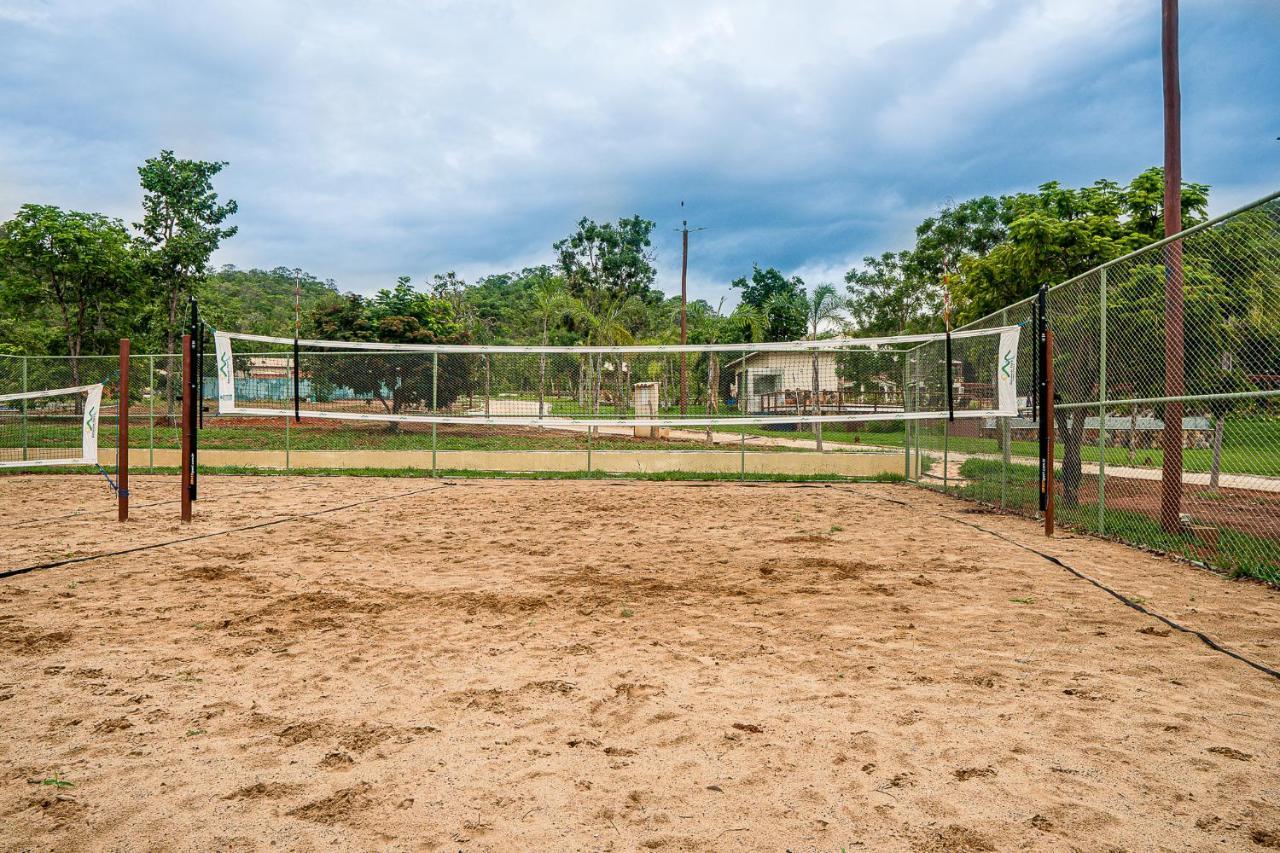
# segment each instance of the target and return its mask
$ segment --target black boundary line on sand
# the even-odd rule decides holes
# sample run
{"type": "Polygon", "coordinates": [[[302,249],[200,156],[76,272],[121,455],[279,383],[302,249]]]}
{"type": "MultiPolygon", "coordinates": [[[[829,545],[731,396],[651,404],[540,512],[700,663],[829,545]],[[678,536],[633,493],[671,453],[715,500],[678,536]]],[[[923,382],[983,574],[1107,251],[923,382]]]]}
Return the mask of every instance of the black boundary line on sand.
{"type": "Polygon", "coordinates": [[[0,580],[36,571],[124,555],[241,532],[253,530],[318,516],[377,502],[416,495],[449,487],[451,483],[441,483],[425,488],[367,499],[311,512],[292,514],[267,521],[224,530],[210,532],[113,551],[21,567],[0,571],[0,580]]]}
{"type": "MultiPolygon", "coordinates": [[[[1057,557],[1017,541],[1003,534],[977,524],[943,513],[943,518],[985,533],[1035,555],[1065,570],[1077,578],[1085,581],[1116,599],[1127,607],[1159,621],[1173,629],[1193,636],[1212,650],[1234,659],[1280,681],[1280,671],[1248,657],[1222,644],[1200,630],[1185,626],[1172,619],[1152,610],[1092,577],[1073,567],[1057,557]]],[[[911,508],[915,506],[908,502],[883,496],[856,492],[843,488],[835,487],[840,490],[911,508]]]]}

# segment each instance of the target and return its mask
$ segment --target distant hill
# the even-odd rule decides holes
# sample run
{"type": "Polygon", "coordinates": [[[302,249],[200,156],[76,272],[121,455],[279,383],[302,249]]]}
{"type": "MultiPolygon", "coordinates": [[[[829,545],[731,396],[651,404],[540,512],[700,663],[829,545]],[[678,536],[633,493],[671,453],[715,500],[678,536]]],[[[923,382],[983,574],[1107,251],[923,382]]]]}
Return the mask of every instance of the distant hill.
{"type": "MultiPolygon", "coordinates": [[[[210,275],[198,288],[202,318],[214,328],[253,334],[292,336],[294,327],[295,271],[284,266],[269,270],[255,269],[241,270],[229,264],[210,275]]],[[[316,308],[342,300],[336,284],[332,279],[322,281],[303,271],[300,278],[301,290],[301,315],[305,320],[316,308]]]]}

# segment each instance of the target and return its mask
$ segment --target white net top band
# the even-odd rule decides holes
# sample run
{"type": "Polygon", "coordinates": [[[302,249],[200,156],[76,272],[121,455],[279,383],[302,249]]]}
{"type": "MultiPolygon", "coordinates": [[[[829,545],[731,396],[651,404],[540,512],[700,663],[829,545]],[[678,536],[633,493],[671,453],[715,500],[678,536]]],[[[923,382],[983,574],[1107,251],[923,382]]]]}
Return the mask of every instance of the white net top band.
{"type": "MultiPolygon", "coordinates": [[[[359,350],[392,352],[499,354],[619,354],[724,352],[735,353],[778,352],[802,352],[836,350],[871,349],[937,342],[945,339],[943,332],[909,335],[860,338],[843,337],[779,342],[716,344],[590,346],[576,346],[424,344],[299,339],[296,343],[302,348],[333,350],[359,350]]],[[[296,341],[291,338],[215,331],[215,342],[237,340],[285,346],[292,346],[296,341]]],[[[1019,325],[952,332],[952,341],[1019,331],[1019,325]]]]}

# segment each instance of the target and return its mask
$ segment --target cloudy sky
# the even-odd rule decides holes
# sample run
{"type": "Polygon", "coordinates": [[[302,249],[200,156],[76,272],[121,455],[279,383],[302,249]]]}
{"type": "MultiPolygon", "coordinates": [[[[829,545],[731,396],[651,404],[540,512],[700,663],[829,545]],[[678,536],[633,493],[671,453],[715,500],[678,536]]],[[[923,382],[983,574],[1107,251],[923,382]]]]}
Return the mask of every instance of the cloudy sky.
{"type": "MultiPolygon", "coordinates": [[[[1103,177],[1125,180],[1161,159],[1159,0],[849,0],[841,2],[384,2],[380,3],[158,2],[0,0],[0,214],[7,217],[23,202],[41,202],[138,219],[137,164],[167,147],[184,157],[230,161],[217,189],[240,203],[239,232],[213,259],[242,266],[299,266],[357,292],[452,269],[468,278],[551,260],[550,245],[584,215],[601,221],[637,213],[656,221],[660,287],[678,293],[680,200],[695,227],[690,273],[693,295],[716,299],[756,261],[815,281],[836,280],[865,254],[907,246],[915,224],[949,200],[1030,188],[1050,178],[1077,184],[1103,177]]],[[[1275,0],[1183,0],[1184,170],[1187,178],[1212,184],[1216,212],[1280,188],[1280,5],[1275,0]]]]}

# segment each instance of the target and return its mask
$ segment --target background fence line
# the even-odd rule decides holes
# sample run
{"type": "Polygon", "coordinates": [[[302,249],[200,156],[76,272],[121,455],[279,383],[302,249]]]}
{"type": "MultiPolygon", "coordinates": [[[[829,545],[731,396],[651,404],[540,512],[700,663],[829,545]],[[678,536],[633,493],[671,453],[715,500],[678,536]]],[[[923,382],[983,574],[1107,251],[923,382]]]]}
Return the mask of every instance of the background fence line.
{"type": "MultiPolygon", "coordinates": [[[[1048,289],[1049,321],[1055,331],[1054,373],[1057,386],[1055,475],[1059,525],[1179,555],[1226,571],[1280,583],[1280,192],[1103,264],[1048,289]],[[1184,403],[1180,517],[1174,531],[1160,519],[1161,472],[1163,411],[1167,403],[1184,403]],[[1179,246],[1184,292],[1184,388],[1181,394],[1164,394],[1164,286],[1171,276],[1179,246]]],[[[1037,512],[1029,448],[1013,448],[1039,425],[1026,419],[975,435],[960,435],[956,426],[940,421],[917,425],[917,442],[941,452],[945,469],[939,477],[923,471],[918,483],[1027,516],[1037,512]]],[[[1029,321],[1032,296],[960,328],[969,329],[1029,321]]],[[[1020,375],[1020,396],[1030,393],[1029,370],[1020,375]]],[[[1029,364],[1030,352],[1024,349],[1019,364],[1029,364]]]]}
{"type": "MultiPolygon", "coordinates": [[[[1219,569],[1280,583],[1280,198],[1280,192],[1053,285],[1048,292],[1049,320],[1055,331],[1054,370],[1057,384],[1055,469],[1059,526],[1176,554],[1219,569]],[[1163,296],[1174,246],[1181,247],[1185,337],[1183,393],[1164,394],[1163,296]],[[1160,519],[1163,414],[1170,401],[1184,404],[1180,519],[1174,531],[1160,519]]],[[[619,450],[711,451],[727,456],[721,475],[745,479],[762,469],[752,461],[779,451],[812,452],[815,476],[856,452],[895,454],[887,469],[925,486],[1023,515],[1037,514],[1035,423],[1031,418],[904,421],[890,414],[881,422],[827,425],[822,436],[810,425],[686,427],[679,442],[619,429],[536,430],[478,426],[396,425],[307,420],[293,425],[290,406],[278,416],[206,420],[202,449],[278,451],[286,473],[301,469],[314,451],[429,451],[431,474],[444,474],[459,451],[532,450],[563,452],[579,460],[576,471],[600,472],[604,455],[619,450]]],[[[488,408],[508,385],[523,406],[539,406],[582,419],[625,410],[633,382],[655,378],[659,408],[671,405],[673,362],[669,356],[635,356],[627,363],[570,356],[504,361],[499,355],[467,367],[459,354],[412,356],[432,412],[443,412],[451,404],[488,408]]],[[[181,358],[171,354],[134,354],[127,414],[136,459],[154,472],[163,453],[178,450],[181,358]]],[[[102,447],[113,447],[120,408],[111,389],[119,381],[117,356],[0,356],[0,393],[105,382],[109,389],[101,415],[102,447]]],[[[879,402],[894,395],[902,412],[936,410],[947,386],[936,378],[939,355],[932,343],[857,367],[864,391],[887,376],[879,402]]],[[[691,412],[734,411],[727,397],[748,370],[751,347],[690,365],[691,412]]],[[[1032,296],[961,327],[960,332],[1020,324],[1018,395],[1025,403],[1031,389],[1034,346],[1030,329],[1032,296]]],[[[379,379],[348,385],[327,366],[334,356],[308,355],[314,360],[304,389],[319,401],[325,392],[361,406],[388,390],[379,379]]],[[[823,404],[821,392],[801,400],[819,370],[800,356],[793,369],[796,394],[779,398],[799,415],[823,404]]],[[[27,429],[37,416],[24,405],[18,415],[23,453],[32,442],[75,441],[76,427],[27,429]]],[[[292,391],[289,378],[251,379],[268,398],[292,391]]],[[[216,399],[214,353],[201,364],[210,405],[216,399]]],[[[857,387],[846,367],[836,366],[846,387],[857,387]]],[[[281,353],[263,353],[265,367],[281,353]]]]}

